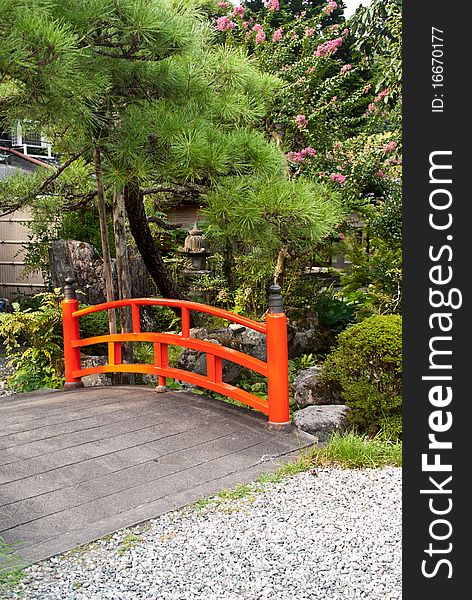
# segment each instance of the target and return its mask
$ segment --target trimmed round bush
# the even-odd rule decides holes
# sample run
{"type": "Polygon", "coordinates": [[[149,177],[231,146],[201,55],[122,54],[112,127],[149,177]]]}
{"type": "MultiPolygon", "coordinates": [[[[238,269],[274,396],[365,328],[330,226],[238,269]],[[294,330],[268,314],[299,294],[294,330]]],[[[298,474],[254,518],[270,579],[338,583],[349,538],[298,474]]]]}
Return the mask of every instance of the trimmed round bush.
{"type": "Polygon", "coordinates": [[[352,408],[350,415],[351,424],[361,431],[371,435],[380,434],[391,439],[401,438],[402,426],[402,318],[398,315],[377,315],[368,318],[344,331],[338,337],[338,346],[326,359],[323,366],[323,380],[329,385],[333,394],[341,398],[344,403],[352,408]]]}

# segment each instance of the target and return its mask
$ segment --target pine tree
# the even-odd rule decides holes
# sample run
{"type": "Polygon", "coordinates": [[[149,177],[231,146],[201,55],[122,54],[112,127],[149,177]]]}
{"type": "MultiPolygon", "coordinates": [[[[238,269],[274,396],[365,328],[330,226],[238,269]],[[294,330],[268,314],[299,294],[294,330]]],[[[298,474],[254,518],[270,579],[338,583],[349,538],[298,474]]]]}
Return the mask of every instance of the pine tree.
{"type": "Polygon", "coordinates": [[[0,0],[0,115],[4,128],[19,119],[41,129],[54,143],[54,147],[61,155],[61,166],[53,175],[40,172],[26,184],[13,181],[3,185],[3,204],[6,210],[48,193],[67,200],[61,208],[85,203],[103,192],[110,199],[114,193],[123,192],[131,232],[152,277],[163,295],[177,298],[182,295],[166,268],[148,224],[144,198],[154,194],[199,196],[223,176],[268,173],[284,176],[286,166],[282,153],[251,127],[264,116],[267,102],[277,85],[276,78],[258,72],[253,62],[239,49],[211,48],[212,33],[200,3],[159,0],[144,2],[140,0],[81,0],[71,3],[66,0],[0,0]],[[77,180],[71,187],[66,183],[77,166],[96,176],[97,190],[90,189],[90,182],[83,181],[83,190],[78,190],[77,180]],[[24,192],[19,198],[15,186],[24,192]]]}

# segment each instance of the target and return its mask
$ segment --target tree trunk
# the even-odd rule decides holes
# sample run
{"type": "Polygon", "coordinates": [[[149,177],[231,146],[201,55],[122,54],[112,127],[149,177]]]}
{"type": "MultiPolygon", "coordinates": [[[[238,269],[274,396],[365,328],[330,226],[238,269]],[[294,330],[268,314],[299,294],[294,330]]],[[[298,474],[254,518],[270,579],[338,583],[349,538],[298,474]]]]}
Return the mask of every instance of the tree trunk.
{"type": "MultiPolygon", "coordinates": [[[[95,145],[94,150],[94,159],[96,179],[99,218],[100,226],[102,250],[104,265],[104,275],[107,303],[114,300],[113,278],[112,276],[111,257],[109,243],[105,196],[103,182],[101,162],[101,155],[99,147],[95,145]]],[[[109,319],[109,326],[110,334],[117,333],[116,320],[116,316],[114,310],[108,311],[109,319]]]]}
{"type": "Polygon", "coordinates": [[[230,241],[225,242],[224,254],[224,258],[222,268],[223,272],[228,283],[229,290],[235,290],[235,269],[234,248],[234,244],[230,241]]]}
{"type": "MultiPolygon", "coordinates": [[[[123,194],[115,191],[113,195],[113,216],[116,254],[116,263],[118,283],[119,299],[127,299],[132,297],[131,274],[130,274],[128,250],[126,230],[126,215],[123,194]]],[[[122,333],[128,333],[132,332],[132,319],[130,307],[125,307],[121,309],[121,329],[122,333]]],[[[125,363],[133,363],[133,351],[131,342],[123,345],[123,359],[125,363]]]]}
{"type": "Polygon", "coordinates": [[[283,245],[278,253],[276,267],[274,277],[274,284],[282,286],[283,280],[285,273],[286,264],[286,260],[290,258],[290,254],[286,245],[283,245]]]}
{"type": "Polygon", "coordinates": [[[184,299],[175,282],[166,267],[161,253],[155,243],[147,219],[145,211],[142,191],[134,184],[128,184],[124,190],[124,200],[131,232],[139,251],[152,278],[163,297],[178,299],[184,299]]]}

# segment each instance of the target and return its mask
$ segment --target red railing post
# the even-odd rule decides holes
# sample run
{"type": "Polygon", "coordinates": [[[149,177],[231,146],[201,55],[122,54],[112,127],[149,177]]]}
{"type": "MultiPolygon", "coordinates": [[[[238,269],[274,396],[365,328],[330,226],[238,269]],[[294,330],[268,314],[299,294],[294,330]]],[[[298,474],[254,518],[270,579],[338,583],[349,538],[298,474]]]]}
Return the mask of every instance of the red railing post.
{"type": "Polygon", "coordinates": [[[78,310],[78,301],[75,294],[74,281],[71,277],[65,280],[64,293],[64,299],[62,303],[63,326],[64,346],[65,382],[64,389],[69,389],[83,386],[81,379],[73,376],[74,371],[80,370],[80,348],[76,348],[72,347],[72,342],[80,338],[79,325],[79,318],[73,316],[73,313],[78,310]]]}
{"type": "Polygon", "coordinates": [[[289,409],[288,353],[287,320],[284,312],[280,286],[274,284],[270,289],[268,305],[268,311],[266,315],[266,342],[267,352],[269,417],[267,425],[269,429],[285,430],[291,428],[289,409]]]}

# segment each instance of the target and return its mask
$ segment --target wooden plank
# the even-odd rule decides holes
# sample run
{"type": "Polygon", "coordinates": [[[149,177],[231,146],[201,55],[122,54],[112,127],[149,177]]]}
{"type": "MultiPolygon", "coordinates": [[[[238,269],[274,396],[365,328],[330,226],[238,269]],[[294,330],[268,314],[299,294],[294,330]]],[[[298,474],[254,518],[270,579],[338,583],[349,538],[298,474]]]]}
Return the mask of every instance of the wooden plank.
{"type": "Polygon", "coordinates": [[[239,482],[245,478],[275,468],[277,459],[285,460],[292,452],[313,442],[313,438],[300,432],[278,434],[265,430],[266,417],[253,411],[186,392],[155,393],[151,390],[127,386],[56,393],[27,400],[21,399],[3,404],[0,416],[9,418],[9,430],[0,440],[14,444],[0,452],[0,525],[1,536],[9,543],[18,543],[19,553],[28,560],[39,560],[122,527],[128,526],[239,482]]]}
{"type": "MultiPolygon", "coordinates": [[[[71,495],[79,494],[78,498],[80,503],[75,506],[44,515],[16,526],[2,529],[0,534],[7,540],[14,531],[15,538],[28,543],[34,543],[51,537],[51,531],[55,535],[105,518],[134,506],[155,501],[160,498],[170,497],[177,492],[227,472],[229,463],[232,470],[239,470],[256,462],[265,454],[268,446],[266,442],[258,442],[256,434],[245,433],[245,436],[228,436],[200,444],[192,453],[180,452],[164,458],[152,468],[150,464],[141,473],[134,469],[136,477],[133,485],[133,469],[128,474],[128,480],[123,478],[123,473],[118,477],[106,477],[99,481],[70,489],[61,491],[52,507],[61,507],[61,502],[66,504],[71,495]],[[100,496],[95,495],[97,489],[100,496]]],[[[49,506],[49,498],[42,500],[42,506],[49,506]]]]}
{"type": "MultiPolygon", "coordinates": [[[[89,442],[99,441],[106,438],[117,436],[130,431],[136,432],[149,426],[149,417],[157,412],[151,407],[146,411],[142,411],[138,415],[126,414],[126,418],[122,417],[113,422],[88,429],[60,435],[27,443],[10,448],[6,451],[0,452],[0,465],[5,465],[25,459],[43,456],[53,452],[76,447],[89,442]]],[[[175,410],[180,414],[185,407],[173,407],[172,412],[168,408],[160,417],[159,422],[165,423],[170,419],[175,418],[175,410]]],[[[185,411],[191,414],[198,410],[196,407],[186,406],[185,411]]]]}
{"type": "Polygon", "coordinates": [[[161,426],[154,427],[150,433],[152,440],[140,443],[137,439],[132,447],[115,452],[111,452],[91,458],[78,461],[68,465],[26,477],[0,485],[0,507],[4,507],[13,498],[28,498],[46,494],[77,483],[95,480],[99,486],[99,479],[110,473],[116,474],[120,472],[120,478],[125,476],[129,469],[133,470],[141,464],[152,463],[147,466],[153,468],[156,464],[155,459],[161,461],[162,457],[191,448],[196,448],[201,444],[213,439],[223,437],[237,431],[237,425],[233,424],[228,421],[224,424],[219,421],[212,424],[201,424],[193,426],[187,422],[183,423],[166,424],[165,429],[161,426]]]}

